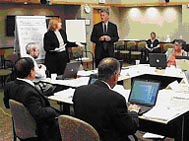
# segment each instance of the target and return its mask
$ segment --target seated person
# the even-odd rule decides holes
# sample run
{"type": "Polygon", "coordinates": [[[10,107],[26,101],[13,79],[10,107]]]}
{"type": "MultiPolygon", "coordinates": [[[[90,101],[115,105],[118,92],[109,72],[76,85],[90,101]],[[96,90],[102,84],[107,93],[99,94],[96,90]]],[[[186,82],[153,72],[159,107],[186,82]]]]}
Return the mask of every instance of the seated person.
{"type": "Polygon", "coordinates": [[[146,42],[146,54],[148,58],[149,55],[147,54],[152,53],[160,53],[161,51],[160,44],[159,46],[159,41],[160,40],[156,39],[156,33],[155,32],[151,32],[150,37],[151,35],[151,39],[148,39],[146,42]]]}
{"type": "Polygon", "coordinates": [[[187,53],[183,50],[181,44],[180,40],[174,40],[174,48],[169,48],[166,53],[167,57],[167,65],[168,67],[172,65],[176,66],[176,56],[186,56],[187,53]]]}
{"type": "Polygon", "coordinates": [[[40,51],[39,44],[34,42],[31,42],[27,44],[26,47],[26,51],[27,55],[24,57],[29,57],[33,60],[34,64],[34,68],[36,72],[36,76],[34,81],[38,81],[37,80],[46,78],[46,66],[42,64],[37,64],[36,60],[34,59],[37,59],[40,53],[40,51]]]}
{"type": "Polygon", "coordinates": [[[84,86],[77,88],[74,94],[73,99],[75,116],[80,119],[84,120],[90,124],[96,129],[99,134],[102,141],[128,141],[128,135],[132,135],[136,132],[139,125],[138,115],[139,107],[136,105],[131,105],[127,108],[126,100],[123,96],[116,92],[111,89],[117,84],[120,71],[120,62],[113,58],[104,58],[100,63],[98,67],[98,80],[92,84],[84,86]]]}
{"type": "Polygon", "coordinates": [[[4,104],[6,108],[10,108],[9,105],[9,99],[12,99],[21,102],[28,110],[31,114],[35,120],[37,124],[37,131],[36,131],[38,135],[39,141],[61,141],[61,138],[59,129],[58,124],[56,119],[60,114],[60,112],[54,108],[50,106],[50,104],[47,98],[42,95],[35,87],[33,82],[32,81],[35,77],[35,73],[34,64],[31,58],[27,57],[23,57],[18,60],[15,65],[15,70],[17,79],[14,81],[7,83],[4,88],[4,104]]]}

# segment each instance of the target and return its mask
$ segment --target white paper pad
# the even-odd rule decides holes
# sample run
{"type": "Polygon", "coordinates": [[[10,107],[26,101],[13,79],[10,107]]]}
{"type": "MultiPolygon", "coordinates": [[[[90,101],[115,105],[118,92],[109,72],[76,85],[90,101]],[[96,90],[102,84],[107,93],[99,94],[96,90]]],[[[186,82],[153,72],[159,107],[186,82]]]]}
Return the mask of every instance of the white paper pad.
{"type": "Polygon", "coordinates": [[[97,70],[91,70],[89,71],[81,70],[79,71],[78,71],[77,75],[80,76],[90,76],[92,74],[96,74],[97,72],[97,70]]]}
{"type": "Polygon", "coordinates": [[[144,134],[143,137],[144,138],[158,138],[163,139],[164,137],[164,136],[151,133],[148,132],[144,134]]]}
{"type": "Polygon", "coordinates": [[[115,90],[114,91],[119,93],[120,94],[124,97],[125,97],[126,101],[128,101],[128,97],[129,97],[130,90],[123,89],[125,88],[121,85],[117,85],[111,90],[115,90]]]}

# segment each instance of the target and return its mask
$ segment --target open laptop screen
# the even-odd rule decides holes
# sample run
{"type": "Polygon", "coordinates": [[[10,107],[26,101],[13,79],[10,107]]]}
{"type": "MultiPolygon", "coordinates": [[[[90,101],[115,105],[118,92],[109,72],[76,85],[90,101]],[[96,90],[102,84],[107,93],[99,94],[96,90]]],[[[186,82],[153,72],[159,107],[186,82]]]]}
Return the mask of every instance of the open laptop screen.
{"type": "Polygon", "coordinates": [[[88,82],[88,84],[94,84],[98,79],[98,75],[96,74],[92,74],[91,73],[90,78],[88,82]]]}
{"type": "Polygon", "coordinates": [[[156,101],[159,88],[160,83],[158,82],[149,81],[141,80],[134,80],[133,83],[131,91],[129,98],[129,102],[132,103],[142,105],[152,106],[155,105],[156,101]]]}
{"type": "Polygon", "coordinates": [[[58,77],[56,78],[60,80],[67,79],[76,78],[77,77],[77,73],[80,67],[81,62],[79,61],[75,61],[77,62],[73,62],[67,63],[66,67],[64,71],[63,75],[56,76],[58,77]]]}

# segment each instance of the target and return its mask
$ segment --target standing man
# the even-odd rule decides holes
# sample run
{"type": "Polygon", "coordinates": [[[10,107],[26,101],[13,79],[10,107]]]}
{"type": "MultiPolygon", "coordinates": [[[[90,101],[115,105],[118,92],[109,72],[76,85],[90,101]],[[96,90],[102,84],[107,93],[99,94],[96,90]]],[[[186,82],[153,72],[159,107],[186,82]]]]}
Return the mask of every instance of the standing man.
{"type": "Polygon", "coordinates": [[[118,41],[119,38],[117,30],[117,26],[109,21],[109,13],[108,9],[102,9],[100,12],[101,22],[98,23],[94,25],[93,30],[91,36],[91,41],[96,44],[95,51],[95,63],[97,68],[99,63],[103,58],[108,57],[113,57],[114,55],[114,42],[118,41]]]}
{"type": "Polygon", "coordinates": [[[101,141],[130,141],[127,135],[131,135],[136,132],[139,125],[138,114],[140,107],[136,105],[131,105],[127,108],[126,100],[122,95],[112,90],[113,87],[117,84],[118,78],[120,71],[120,66],[119,62],[114,58],[105,58],[98,64],[98,80],[94,82],[94,84],[78,87],[75,91],[73,98],[75,116],[80,119],[84,120],[90,124],[96,129],[100,136],[101,141]]]}

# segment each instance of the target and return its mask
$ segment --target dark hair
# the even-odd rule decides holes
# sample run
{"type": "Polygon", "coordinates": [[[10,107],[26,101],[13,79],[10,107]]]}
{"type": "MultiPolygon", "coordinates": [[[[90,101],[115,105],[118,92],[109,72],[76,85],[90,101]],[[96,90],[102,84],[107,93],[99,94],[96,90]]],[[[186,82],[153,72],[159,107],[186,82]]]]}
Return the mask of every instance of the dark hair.
{"type": "Polygon", "coordinates": [[[175,42],[179,43],[180,46],[182,44],[181,41],[182,40],[176,39],[174,41],[173,39],[173,44],[175,44],[175,42]]]}
{"type": "Polygon", "coordinates": [[[156,33],[155,32],[151,32],[150,35],[154,34],[156,37],[156,33]]]}
{"type": "Polygon", "coordinates": [[[101,80],[106,81],[110,79],[119,69],[120,68],[120,64],[119,61],[114,58],[104,58],[100,63],[98,66],[98,78],[101,80]]]}
{"type": "Polygon", "coordinates": [[[16,61],[15,66],[15,72],[17,77],[19,78],[23,78],[27,77],[30,73],[33,68],[34,70],[34,64],[32,59],[28,57],[22,57],[24,58],[20,58],[20,59],[16,61]]]}

